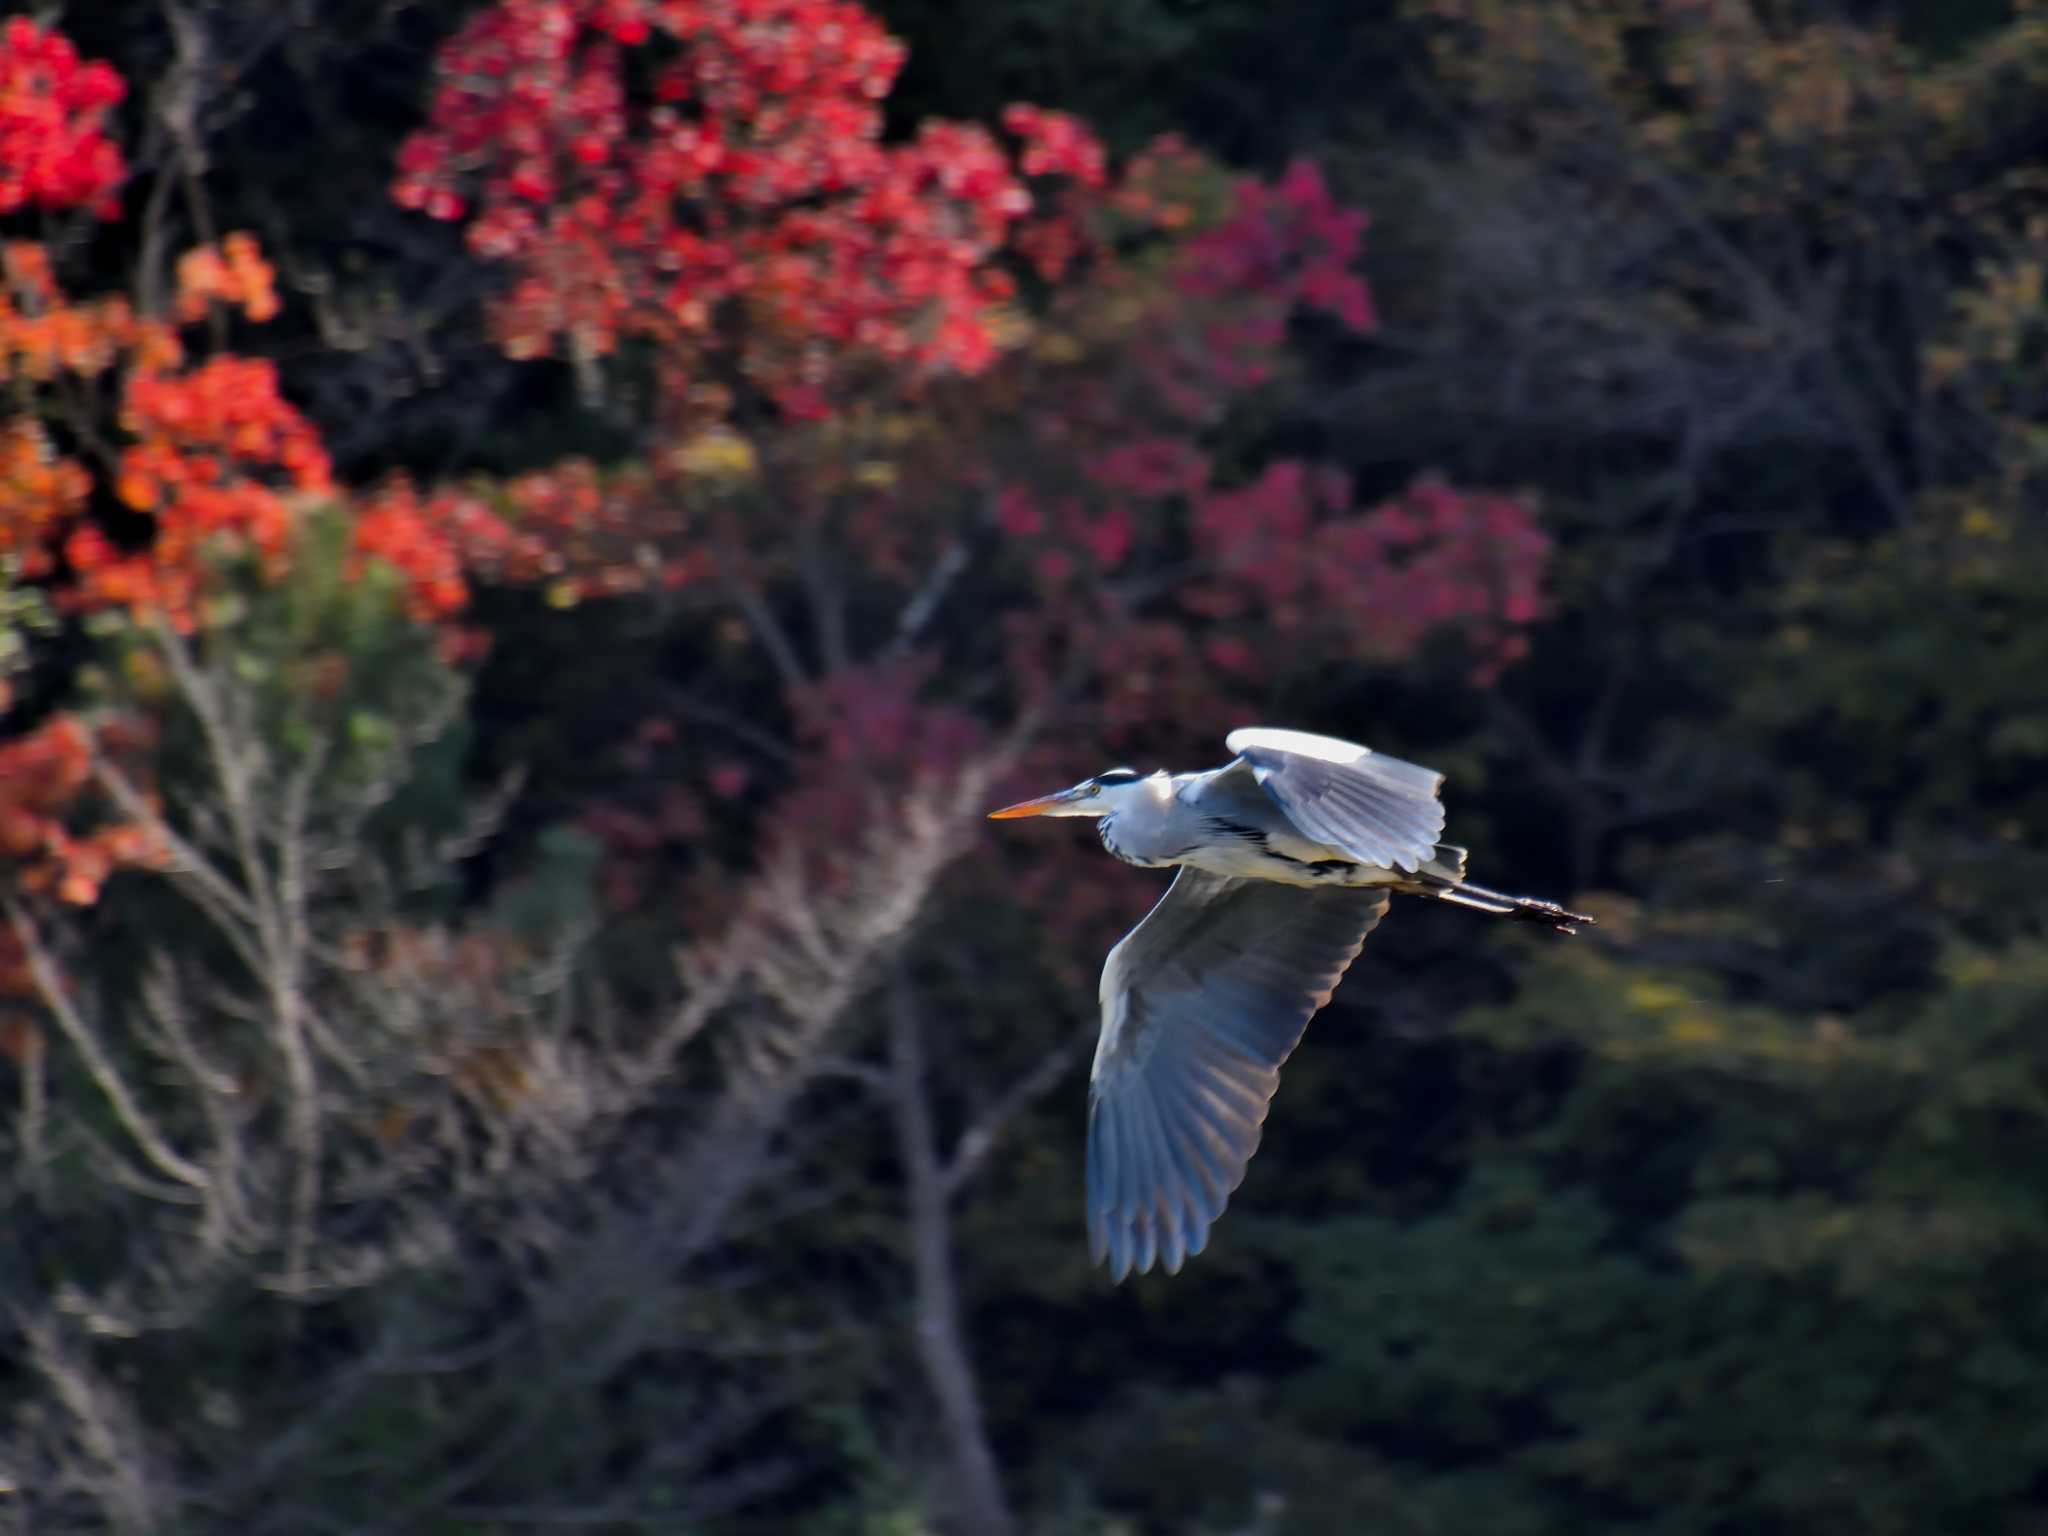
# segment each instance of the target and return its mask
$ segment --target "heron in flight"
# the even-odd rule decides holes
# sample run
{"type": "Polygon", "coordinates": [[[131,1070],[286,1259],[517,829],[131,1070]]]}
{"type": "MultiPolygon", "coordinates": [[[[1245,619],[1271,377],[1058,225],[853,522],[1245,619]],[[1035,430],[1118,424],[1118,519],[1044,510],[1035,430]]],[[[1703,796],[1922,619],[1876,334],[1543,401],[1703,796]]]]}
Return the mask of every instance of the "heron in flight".
{"type": "Polygon", "coordinates": [[[1436,841],[1444,826],[1440,773],[1343,740],[1285,729],[1242,728],[1226,738],[1234,760],[1208,771],[1174,774],[1115,768],[1066,789],[989,812],[995,820],[1041,815],[1093,817],[1101,843],[1115,858],[1144,868],[1179,867],[1172,884],[1147,916],[1110,951],[1100,982],[1101,1031],[1091,1073],[1086,1200],[1091,1254],[1117,1281],[1160,1263],[1171,1274],[1202,1249],[1256,1149],[1280,1068],[1388,908],[1390,892],[1414,894],[1571,933],[1593,920],[1546,901],[1501,894],[1465,881],[1466,850],[1436,841]]]}

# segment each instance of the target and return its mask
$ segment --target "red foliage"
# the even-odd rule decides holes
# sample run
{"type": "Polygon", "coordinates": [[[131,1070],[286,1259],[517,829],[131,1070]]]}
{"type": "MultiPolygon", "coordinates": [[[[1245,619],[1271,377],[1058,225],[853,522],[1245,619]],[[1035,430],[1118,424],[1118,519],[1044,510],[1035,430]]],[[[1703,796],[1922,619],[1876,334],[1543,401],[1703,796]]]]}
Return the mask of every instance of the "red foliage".
{"type": "Polygon", "coordinates": [[[105,218],[118,211],[114,193],[126,172],[119,150],[103,133],[106,115],[126,94],[122,79],[106,63],[81,61],[68,39],[23,17],[12,17],[0,32],[0,215],[30,206],[49,210],[86,206],[105,218]]]}
{"type": "MultiPolygon", "coordinates": [[[[1197,546],[1213,558],[1217,576],[1180,594],[1185,611],[1214,618],[1252,616],[1279,633],[1297,632],[1312,621],[1332,627],[1363,654],[1397,659],[1436,630],[1456,629],[1474,655],[1475,682],[1488,682],[1526,647],[1518,631],[1541,616],[1540,582],[1550,546],[1525,499],[1496,493],[1468,493],[1426,478],[1389,502],[1361,511],[1352,508],[1349,481],[1338,473],[1283,459],[1247,486],[1198,496],[1192,525],[1197,546]]],[[[1225,671],[1249,672],[1251,649],[1226,646],[1210,655],[1225,671]]]]}
{"type": "Polygon", "coordinates": [[[1027,176],[1063,176],[1088,189],[1100,189],[1108,183],[1106,154],[1101,143],[1085,124],[1071,115],[1019,102],[1008,107],[1003,114],[1004,127],[1021,141],[1020,167],[1027,176]]]}
{"type": "Polygon", "coordinates": [[[930,696],[939,663],[931,655],[899,655],[851,666],[794,689],[791,700],[803,764],[801,780],[778,801],[771,855],[787,850],[806,861],[814,880],[827,887],[845,876],[847,854],[855,854],[876,831],[891,826],[907,795],[923,784],[944,784],[985,743],[988,732],[982,720],[930,696]]]}
{"type": "MultiPolygon", "coordinates": [[[[1122,318],[1093,344],[1115,359],[1106,370],[1089,349],[1002,403],[1030,444],[993,496],[994,518],[1029,575],[1036,602],[1006,624],[1012,678],[1044,678],[1087,653],[1103,658],[1096,727],[1109,744],[1174,738],[1182,721],[1257,710],[1256,686],[1280,664],[1322,657],[1399,661],[1434,633],[1457,632],[1482,685],[1522,651],[1520,631],[1537,617],[1548,543],[1523,499],[1422,481],[1381,506],[1359,506],[1348,475],[1331,466],[1284,458],[1235,474],[1210,446],[1214,426],[1292,367],[1289,332],[1295,316],[1319,311],[1345,330],[1368,333],[1377,322],[1370,290],[1354,268],[1365,216],[1336,204],[1315,168],[1297,164],[1274,186],[1237,181],[1222,212],[1179,244],[1149,288],[1107,266],[1052,313],[1085,339],[1102,313],[1122,318]],[[1129,593],[1151,589],[1152,602],[1132,604],[1129,593]]],[[[1204,200],[1198,165],[1180,145],[1164,144],[1107,191],[1108,206],[1170,229],[1204,200]]],[[[986,477],[986,455],[956,469],[986,477]]]]}
{"type": "MultiPolygon", "coordinates": [[[[1423,481],[1382,504],[1361,504],[1343,471],[1293,458],[1244,467],[1221,430],[1254,396],[1296,368],[1291,329],[1303,315],[1357,334],[1376,324],[1371,292],[1355,268],[1365,218],[1337,204],[1313,167],[1297,166],[1274,186],[1230,181],[1178,143],[1162,142],[1112,177],[1071,120],[1023,108],[1007,120],[1025,142],[1024,168],[1066,173],[1061,239],[1034,248],[1055,257],[1051,298],[1002,365],[948,391],[905,390],[871,374],[825,427],[701,431],[656,460],[611,472],[569,463],[489,492],[522,537],[500,571],[545,580],[561,601],[673,586],[738,600],[719,622],[712,657],[740,659],[762,611],[823,604],[787,627],[827,633],[854,590],[868,612],[911,611],[933,573],[968,547],[984,550],[970,645],[957,618],[914,647],[886,630],[840,646],[782,689],[798,771],[772,815],[825,881],[836,877],[825,850],[851,848],[925,776],[941,776],[982,738],[981,716],[955,701],[987,690],[992,661],[1012,706],[1053,700],[1083,768],[1098,753],[1215,750],[1185,737],[1191,723],[1263,714],[1270,679],[1343,659],[1402,660],[1435,633],[1456,633],[1481,684],[1516,656],[1537,613],[1547,545],[1525,501],[1423,481]]],[[[664,747],[674,732],[636,738],[618,757],[621,783],[648,782],[593,812],[586,826],[612,850],[613,897],[637,901],[652,891],[663,858],[704,845],[719,808],[750,779],[728,756],[677,775],[664,747]]],[[[1034,763],[1019,781],[1079,772],[1071,756],[1034,763]]]]}
{"type": "MultiPolygon", "coordinates": [[[[518,533],[490,558],[501,577],[544,581],[556,601],[679,587],[712,612],[705,666],[760,686],[749,635],[773,651],[796,752],[770,776],[720,750],[679,775],[665,759],[687,746],[665,720],[619,749],[624,792],[586,822],[616,852],[614,897],[637,900],[666,852],[703,846],[732,799],[796,766],[773,817],[806,854],[850,846],[926,775],[943,775],[983,738],[982,714],[958,702],[997,689],[1012,707],[1057,699],[1068,738],[1189,752],[1188,723],[1258,714],[1268,678],[1342,659],[1400,660],[1438,631],[1459,634],[1481,683],[1514,658],[1537,611],[1547,544],[1522,500],[1423,481],[1380,505],[1360,504],[1345,473],[1303,460],[1244,463],[1228,425],[1299,365],[1289,340],[1298,321],[1369,335],[1378,316],[1358,263],[1366,222],[1304,161],[1270,184],[1228,177],[1177,140],[1160,141],[1113,174],[1094,135],[1074,117],[1020,104],[1003,114],[1014,152],[977,127],[929,122],[901,143],[882,143],[879,103],[894,85],[903,50],[851,0],[495,0],[443,51],[430,125],[405,145],[395,195],[437,217],[466,220],[472,248],[512,269],[499,334],[520,355],[565,344],[586,357],[643,342],[684,419],[667,453],[615,471],[579,464],[408,504],[406,528],[466,502],[501,510],[518,533]],[[860,619],[955,600],[934,573],[971,561],[974,620],[859,633],[860,619]],[[1008,274],[1021,259],[1046,282],[1044,305],[1029,314],[1008,274]],[[814,429],[731,411],[751,392],[814,429]]],[[[1055,779],[1080,770],[1065,760],[1031,767],[1055,779]]]]}
{"type": "MultiPolygon", "coordinates": [[[[892,88],[904,51],[871,14],[849,0],[496,0],[442,49],[430,125],[403,146],[394,196],[444,220],[472,216],[467,235],[476,252],[513,265],[515,286],[497,314],[501,339],[515,355],[540,355],[562,338],[584,354],[603,356],[629,337],[656,341],[670,376],[701,410],[724,397],[709,381],[759,389],[797,417],[823,413],[836,378],[856,356],[928,370],[980,371],[996,356],[998,314],[1014,287],[995,258],[1033,203],[1009,154],[981,127],[929,121],[906,143],[882,143],[880,101],[892,88]]],[[[1023,143],[1021,172],[1101,183],[1103,151],[1084,127],[1066,115],[1019,106],[1007,119],[1023,143]]]]}

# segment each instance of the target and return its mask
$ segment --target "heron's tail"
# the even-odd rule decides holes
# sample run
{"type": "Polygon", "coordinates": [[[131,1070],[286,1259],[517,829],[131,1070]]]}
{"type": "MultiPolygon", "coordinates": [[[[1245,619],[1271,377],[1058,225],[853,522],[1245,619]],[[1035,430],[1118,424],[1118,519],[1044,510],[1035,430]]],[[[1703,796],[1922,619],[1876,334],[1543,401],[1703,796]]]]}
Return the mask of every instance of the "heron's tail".
{"type": "Polygon", "coordinates": [[[1413,883],[1402,887],[1416,894],[1500,916],[1542,924],[1561,934],[1573,934],[1580,925],[1594,926],[1594,918],[1569,911],[1558,904],[1534,898],[1509,895],[1472,884],[1464,879],[1467,850],[1454,845],[1438,844],[1433,858],[1419,868],[1413,883]]]}

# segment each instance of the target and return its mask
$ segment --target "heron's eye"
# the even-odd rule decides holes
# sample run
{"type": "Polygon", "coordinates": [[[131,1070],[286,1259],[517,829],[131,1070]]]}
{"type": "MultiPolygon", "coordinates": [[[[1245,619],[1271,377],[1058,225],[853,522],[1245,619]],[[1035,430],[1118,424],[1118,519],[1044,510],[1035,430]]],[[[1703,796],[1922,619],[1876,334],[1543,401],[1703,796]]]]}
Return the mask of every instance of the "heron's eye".
{"type": "Polygon", "coordinates": [[[1099,782],[1091,782],[1087,791],[1088,796],[1095,796],[1100,794],[1102,787],[1099,782]]]}

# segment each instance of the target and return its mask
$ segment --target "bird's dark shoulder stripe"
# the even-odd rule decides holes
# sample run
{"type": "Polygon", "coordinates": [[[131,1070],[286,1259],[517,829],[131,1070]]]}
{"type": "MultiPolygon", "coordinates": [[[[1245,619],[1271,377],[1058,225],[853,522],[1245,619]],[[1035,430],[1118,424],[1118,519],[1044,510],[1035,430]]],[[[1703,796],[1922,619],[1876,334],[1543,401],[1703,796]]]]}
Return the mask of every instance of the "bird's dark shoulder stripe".
{"type": "Polygon", "coordinates": [[[1205,828],[1221,837],[1234,838],[1244,841],[1263,845],[1269,840],[1266,831],[1254,825],[1237,821],[1225,816],[1206,816],[1204,820],[1205,828]]]}

